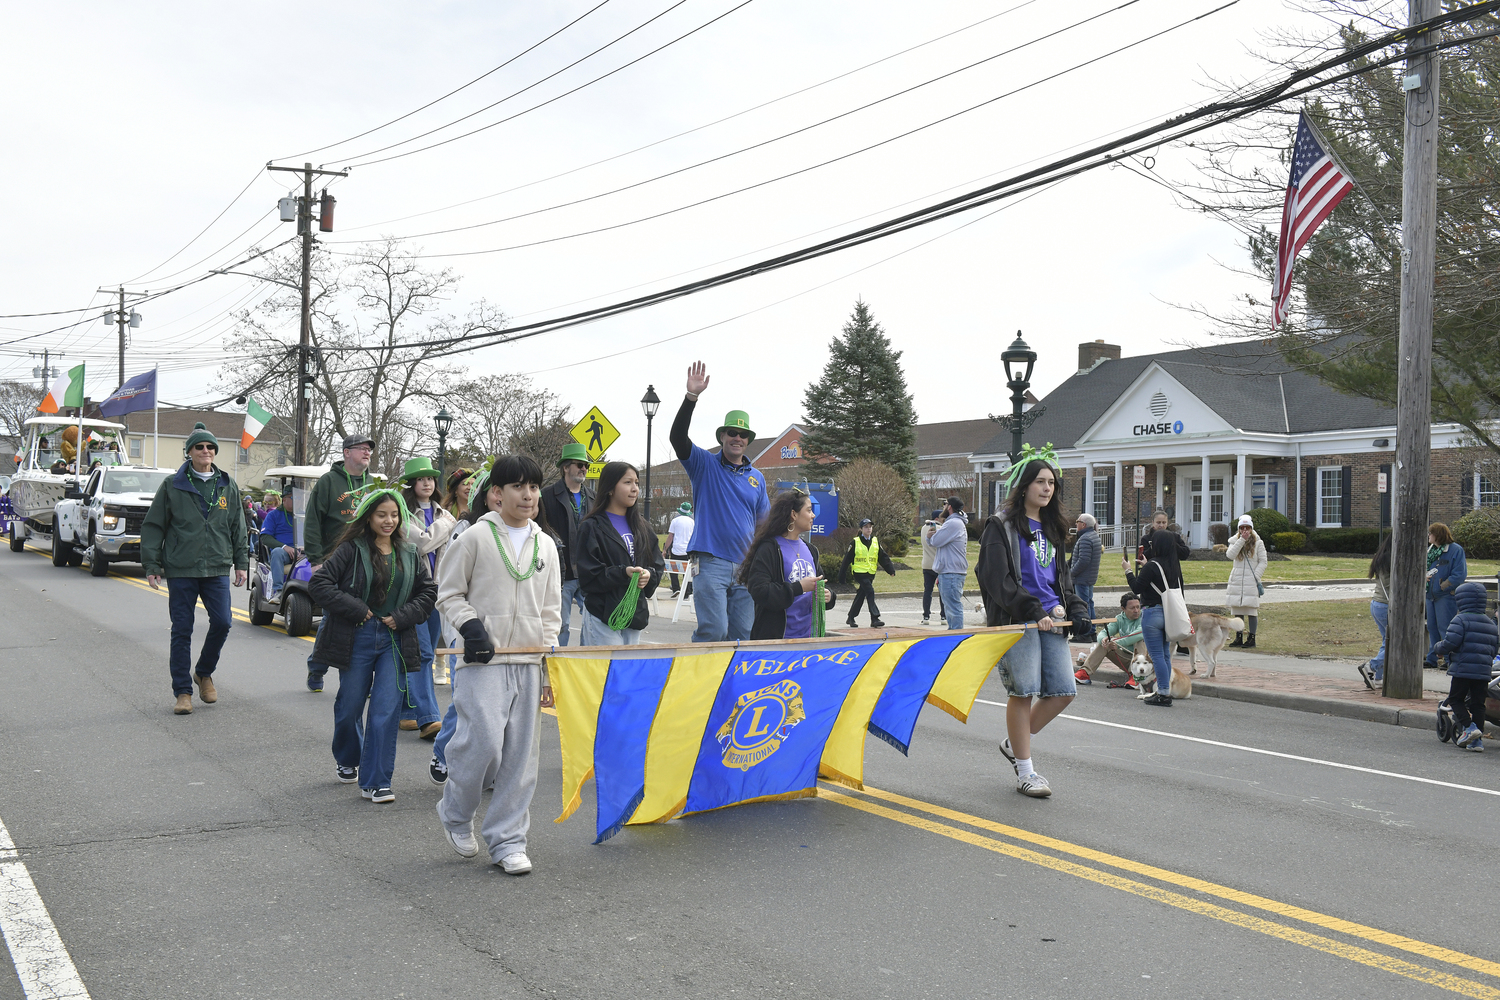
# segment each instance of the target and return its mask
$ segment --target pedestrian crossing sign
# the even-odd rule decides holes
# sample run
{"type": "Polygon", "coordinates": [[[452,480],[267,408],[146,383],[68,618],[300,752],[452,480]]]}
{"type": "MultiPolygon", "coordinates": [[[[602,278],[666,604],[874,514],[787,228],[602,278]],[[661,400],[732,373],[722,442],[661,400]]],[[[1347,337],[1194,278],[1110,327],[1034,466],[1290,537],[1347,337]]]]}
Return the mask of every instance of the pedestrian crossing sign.
{"type": "Polygon", "coordinates": [[[619,432],[597,407],[593,407],[574,426],[571,431],[572,438],[584,446],[592,462],[596,464],[600,461],[607,450],[619,437],[619,432]]]}
{"type": "Polygon", "coordinates": [[[605,463],[601,462],[590,462],[586,474],[586,479],[595,480],[599,479],[605,463]]]}

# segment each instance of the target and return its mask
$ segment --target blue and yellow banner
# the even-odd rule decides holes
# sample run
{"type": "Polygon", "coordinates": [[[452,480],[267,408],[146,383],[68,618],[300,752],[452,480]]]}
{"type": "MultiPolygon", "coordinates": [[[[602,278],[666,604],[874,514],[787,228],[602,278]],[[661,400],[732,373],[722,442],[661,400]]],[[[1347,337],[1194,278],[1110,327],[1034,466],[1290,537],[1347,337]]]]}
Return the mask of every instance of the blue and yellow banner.
{"type": "Polygon", "coordinates": [[[734,649],[670,646],[622,648],[603,658],[599,649],[548,654],[549,675],[555,692],[563,762],[562,823],[582,804],[582,786],[592,776],[597,800],[597,844],[626,826],[663,822],[681,816],[749,802],[814,796],[819,776],[862,789],[864,742],[867,731],[906,754],[922,704],[933,704],[964,722],[984,680],[1021,633],[988,631],[862,641],[816,640],[750,644],[734,649]]]}

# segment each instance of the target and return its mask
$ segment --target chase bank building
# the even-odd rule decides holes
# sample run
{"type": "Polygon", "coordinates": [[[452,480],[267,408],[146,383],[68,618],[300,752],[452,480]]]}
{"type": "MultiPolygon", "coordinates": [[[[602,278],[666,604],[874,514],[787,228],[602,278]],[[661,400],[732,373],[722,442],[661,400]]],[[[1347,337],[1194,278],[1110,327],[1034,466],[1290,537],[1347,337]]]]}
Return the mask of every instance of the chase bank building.
{"type": "MultiPolygon", "coordinates": [[[[1311,528],[1388,527],[1396,431],[1394,410],[1370,400],[1341,394],[1285,361],[1270,341],[1237,342],[1122,359],[1119,347],[1096,341],[1079,345],[1078,370],[1033,409],[1041,409],[1024,438],[1037,446],[1051,442],[1062,464],[1065,509],[1093,513],[1106,544],[1133,544],[1136,520],[1147,521],[1159,506],[1185,528],[1193,547],[1208,547],[1212,524],[1230,525],[1246,510],[1268,506],[1311,528]],[[1143,467],[1143,486],[1135,488],[1136,467],[1143,467]]],[[[1468,446],[1460,425],[1434,425],[1430,520],[1451,521],[1479,505],[1500,504],[1500,475],[1486,463],[1487,450],[1468,446]]],[[[985,484],[986,514],[998,508],[1011,435],[998,427],[994,437],[969,457],[985,484]]]]}

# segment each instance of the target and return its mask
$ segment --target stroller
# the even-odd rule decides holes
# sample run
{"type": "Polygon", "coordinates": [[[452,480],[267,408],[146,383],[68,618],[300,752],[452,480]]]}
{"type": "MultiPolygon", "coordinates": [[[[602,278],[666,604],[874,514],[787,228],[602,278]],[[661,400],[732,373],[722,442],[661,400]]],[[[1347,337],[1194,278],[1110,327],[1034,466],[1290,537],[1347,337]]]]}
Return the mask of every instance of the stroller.
{"type": "MultiPolygon", "coordinates": [[[[1446,697],[1437,707],[1436,718],[1436,732],[1441,742],[1453,742],[1457,745],[1457,726],[1453,718],[1453,711],[1446,697]]],[[[1491,677],[1486,696],[1485,711],[1487,720],[1500,720],[1500,656],[1497,657],[1491,671],[1491,677]]]]}

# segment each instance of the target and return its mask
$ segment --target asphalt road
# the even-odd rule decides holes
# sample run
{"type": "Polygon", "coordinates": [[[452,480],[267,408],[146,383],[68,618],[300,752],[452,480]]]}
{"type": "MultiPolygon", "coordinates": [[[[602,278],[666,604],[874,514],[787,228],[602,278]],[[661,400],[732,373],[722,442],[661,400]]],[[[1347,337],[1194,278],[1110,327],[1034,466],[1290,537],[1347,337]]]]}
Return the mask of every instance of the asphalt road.
{"type": "MultiPolygon", "coordinates": [[[[447,847],[432,810],[439,792],[425,777],[428,744],[402,733],[393,805],[375,807],[335,780],[328,746],[333,695],[303,689],[306,641],[237,620],[217,676],[220,703],[172,716],[165,597],[147,590],[134,566],[101,581],[35,554],[0,552],[0,595],[7,617],[0,649],[0,817],[18,849],[0,872],[26,868],[85,987],[94,998],[339,997],[1151,997],[1500,997],[1500,941],[1489,915],[1500,791],[1500,753],[1464,754],[1423,732],[1202,698],[1150,710],[1125,691],[1093,685],[1036,742],[1035,759],[1057,793],[1048,801],[1024,799],[994,745],[1004,734],[1000,692],[990,683],[966,726],[927,708],[907,759],[875,739],[867,742],[867,793],[827,786],[819,798],[746,806],[637,830],[592,847],[593,800],[558,826],[560,771],[554,720],[544,719],[542,767],[532,826],[533,875],[515,879],[447,847]]],[[[10,960],[0,963],[0,999],[25,996],[10,960]]],[[[18,884],[0,877],[0,898],[18,884]]]]}

